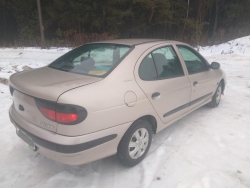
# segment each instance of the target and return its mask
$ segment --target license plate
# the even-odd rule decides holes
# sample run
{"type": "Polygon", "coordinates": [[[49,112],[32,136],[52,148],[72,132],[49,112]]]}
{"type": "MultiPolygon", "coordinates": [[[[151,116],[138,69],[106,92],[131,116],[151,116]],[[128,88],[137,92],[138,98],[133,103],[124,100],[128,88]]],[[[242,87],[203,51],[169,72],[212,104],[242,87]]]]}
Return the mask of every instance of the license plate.
{"type": "Polygon", "coordinates": [[[33,141],[26,133],[21,130],[17,128],[16,127],[16,132],[19,137],[25,142],[28,144],[29,148],[35,151],[36,151],[36,147],[34,142],[33,141]]]}

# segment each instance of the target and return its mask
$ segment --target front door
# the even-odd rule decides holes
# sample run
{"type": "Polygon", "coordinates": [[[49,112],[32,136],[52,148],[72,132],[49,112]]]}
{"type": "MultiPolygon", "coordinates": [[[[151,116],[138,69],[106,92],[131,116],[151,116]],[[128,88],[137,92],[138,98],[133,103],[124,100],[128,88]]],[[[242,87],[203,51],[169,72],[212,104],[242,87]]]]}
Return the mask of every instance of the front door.
{"type": "Polygon", "coordinates": [[[196,107],[201,105],[209,100],[213,95],[215,91],[217,84],[215,77],[215,74],[213,70],[209,68],[209,64],[207,62],[201,55],[191,48],[187,46],[183,45],[177,45],[179,52],[182,57],[183,61],[185,62],[191,84],[192,89],[192,93],[190,105],[190,109],[192,109],[196,107]]]}
{"type": "Polygon", "coordinates": [[[135,75],[136,81],[141,88],[144,92],[147,97],[156,111],[161,120],[166,123],[178,117],[188,111],[189,104],[191,97],[191,89],[190,82],[188,76],[184,73],[182,65],[173,47],[170,45],[161,47],[160,47],[146,51],[138,60],[135,69],[135,75]]]}

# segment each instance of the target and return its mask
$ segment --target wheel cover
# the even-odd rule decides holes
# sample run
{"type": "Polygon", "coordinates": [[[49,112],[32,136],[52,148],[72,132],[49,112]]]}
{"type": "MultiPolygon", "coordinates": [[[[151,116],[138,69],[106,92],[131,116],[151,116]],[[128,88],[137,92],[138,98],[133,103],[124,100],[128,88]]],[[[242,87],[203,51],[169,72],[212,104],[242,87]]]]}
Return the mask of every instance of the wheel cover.
{"type": "Polygon", "coordinates": [[[218,104],[221,98],[221,86],[219,86],[216,93],[216,103],[218,104]]]}
{"type": "Polygon", "coordinates": [[[149,141],[149,134],[147,130],[148,129],[143,128],[139,128],[141,129],[136,130],[131,139],[129,143],[128,149],[129,155],[132,159],[136,159],[142,156],[147,148],[149,141]]]}

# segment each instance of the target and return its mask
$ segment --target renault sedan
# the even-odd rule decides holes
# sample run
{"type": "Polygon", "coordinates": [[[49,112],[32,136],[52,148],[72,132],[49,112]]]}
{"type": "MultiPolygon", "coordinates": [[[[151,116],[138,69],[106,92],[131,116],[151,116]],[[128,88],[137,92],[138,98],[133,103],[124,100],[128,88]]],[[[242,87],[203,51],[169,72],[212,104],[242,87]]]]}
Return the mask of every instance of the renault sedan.
{"type": "Polygon", "coordinates": [[[71,165],[79,165],[93,161],[116,154],[120,162],[126,166],[133,166],[141,162],[148,152],[152,139],[152,134],[156,134],[174,122],[198,108],[206,104],[213,108],[218,106],[226,85],[225,75],[217,62],[210,63],[190,46],[182,42],[150,39],[125,39],[108,41],[89,43],[76,48],[57,59],[47,66],[33,70],[23,71],[10,76],[10,92],[14,99],[9,111],[11,121],[16,128],[17,135],[28,144],[31,149],[47,157],[59,162],[71,165]]]}

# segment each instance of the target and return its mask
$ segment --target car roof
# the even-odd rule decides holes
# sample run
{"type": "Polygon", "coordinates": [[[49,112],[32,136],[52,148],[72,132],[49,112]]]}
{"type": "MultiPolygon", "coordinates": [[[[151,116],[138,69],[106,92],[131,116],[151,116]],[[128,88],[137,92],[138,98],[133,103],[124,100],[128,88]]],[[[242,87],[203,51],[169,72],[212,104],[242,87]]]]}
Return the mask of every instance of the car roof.
{"type": "Polygon", "coordinates": [[[177,41],[168,40],[162,39],[114,39],[116,40],[111,40],[101,41],[93,42],[96,43],[104,43],[119,44],[133,46],[140,45],[148,43],[153,43],[151,42],[158,43],[156,42],[161,43],[163,42],[168,43],[177,43],[177,41]]]}

